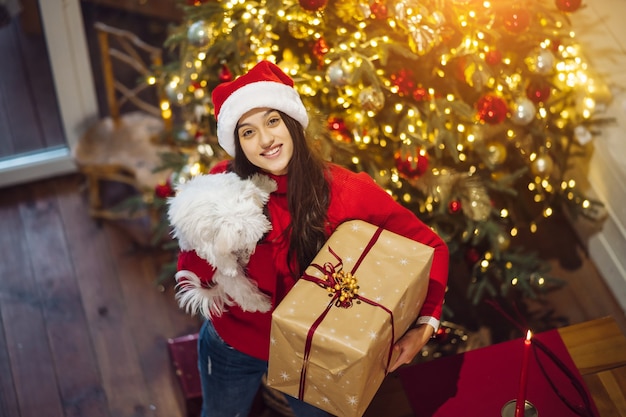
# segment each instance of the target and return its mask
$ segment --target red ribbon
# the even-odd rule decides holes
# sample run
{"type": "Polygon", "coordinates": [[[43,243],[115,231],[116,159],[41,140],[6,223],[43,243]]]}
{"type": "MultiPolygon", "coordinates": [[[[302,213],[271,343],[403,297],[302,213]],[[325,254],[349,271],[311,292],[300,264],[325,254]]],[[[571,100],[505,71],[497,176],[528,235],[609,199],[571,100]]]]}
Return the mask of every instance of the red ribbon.
{"type": "MultiPolygon", "coordinates": [[[[308,332],[305,343],[302,369],[300,379],[298,398],[303,401],[306,381],[306,377],[312,344],[313,335],[332,307],[334,305],[338,307],[349,308],[352,306],[352,299],[347,302],[340,302],[341,291],[336,291],[325,309],[313,323],[308,332]]],[[[343,260],[328,246],[328,251],[334,256],[337,261],[336,265],[327,261],[323,266],[315,264],[310,264],[324,274],[324,280],[306,273],[301,278],[314,283],[324,288],[333,288],[337,282],[334,275],[337,272],[341,271],[343,267],[343,260]]],[[[391,341],[387,361],[387,369],[391,360],[393,349],[393,343],[395,339],[393,312],[386,307],[374,301],[356,294],[355,293],[354,298],[373,306],[381,308],[390,315],[391,325],[391,341]]],[[[354,275],[357,270],[364,259],[376,242],[384,229],[379,227],[373,235],[350,272],[354,275]]]]}

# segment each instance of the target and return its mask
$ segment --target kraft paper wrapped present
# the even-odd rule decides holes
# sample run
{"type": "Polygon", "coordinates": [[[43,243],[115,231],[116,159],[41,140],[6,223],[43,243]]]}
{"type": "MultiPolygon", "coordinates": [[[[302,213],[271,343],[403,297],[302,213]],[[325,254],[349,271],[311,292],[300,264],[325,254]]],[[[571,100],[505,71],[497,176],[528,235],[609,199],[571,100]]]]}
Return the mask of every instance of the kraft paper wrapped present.
{"type": "Polygon", "coordinates": [[[433,253],[432,248],[362,221],[355,220],[341,224],[331,236],[297,283],[273,313],[268,376],[267,380],[270,387],[314,405],[338,417],[362,416],[386,376],[386,370],[392,359],[392,346],[414,322],[426,296],[433,253]]]}

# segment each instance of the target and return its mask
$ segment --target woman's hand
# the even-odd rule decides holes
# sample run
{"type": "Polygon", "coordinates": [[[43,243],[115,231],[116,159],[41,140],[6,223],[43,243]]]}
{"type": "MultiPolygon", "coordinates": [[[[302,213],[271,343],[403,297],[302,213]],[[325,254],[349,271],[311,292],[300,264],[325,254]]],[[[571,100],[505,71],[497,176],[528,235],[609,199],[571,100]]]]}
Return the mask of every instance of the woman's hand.
{"type": "Polygon", "coordinates": [[[418,327],[413,328],[406,332],[405,335],[396,342],[393,347],[394,352],[400,352],[400,353],[395,362],[390,365],[387,372],[392,372],[404,364],[409,364],[425,345],[432,336],[434,332],[434,328],[428,324],[423,324],[418,327]]]}

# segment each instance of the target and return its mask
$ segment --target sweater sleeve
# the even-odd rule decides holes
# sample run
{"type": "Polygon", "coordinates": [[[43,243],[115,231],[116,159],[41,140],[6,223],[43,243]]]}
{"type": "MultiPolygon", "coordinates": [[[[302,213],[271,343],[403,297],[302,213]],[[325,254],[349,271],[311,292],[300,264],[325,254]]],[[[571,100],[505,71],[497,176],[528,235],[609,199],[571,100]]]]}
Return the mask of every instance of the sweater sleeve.
{"type": "Polygon", "coordinates": [[[333,171],[333,184],[331,196],[341,206],[339,211],[345,214],[342,218],[334,219],[337,223],[353,219],[362,220],[434,248],[434,252],[427,295],[424,304],[419,313],[419,317],[431,317],[440,320],[448,278],[449,254],[447,246],[441,237],[422,221],[411,211],[396,201],[369,176],[365,173],[355,174],[340,168],[333,171]]]}
{"type": "MultiPolygon", "coordinates": [[[[199,278],[200,281],[203,286],[210,287],[215,268],[206,261],[198,256],[196,252],[192,250],[193,251],[180,251],[178,258],[177,267],[177,272],[189,271],[199,278]]],[[[184,279],[184,274],[177,274],[183,279],[184,279]]]]}

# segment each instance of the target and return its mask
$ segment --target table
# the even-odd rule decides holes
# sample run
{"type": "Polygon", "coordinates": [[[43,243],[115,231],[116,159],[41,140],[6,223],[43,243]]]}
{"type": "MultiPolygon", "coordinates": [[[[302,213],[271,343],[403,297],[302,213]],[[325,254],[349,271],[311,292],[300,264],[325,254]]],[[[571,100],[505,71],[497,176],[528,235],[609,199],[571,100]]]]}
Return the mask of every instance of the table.
{"type": "MultiPolygon", "coordinates": [[[[559,334],[573,361],[583,378],[599,412],[599,416],[617,416],[626,417],[626,339],[613,319],[606,317],[558,329],[559,334]]],[[[408,417],[413,416],[413,412],[397,375],[391,374],[385,380],[379,391],[373,400],[364,417],[372,417],[384,415],[388,417],[408,417]]]]}

